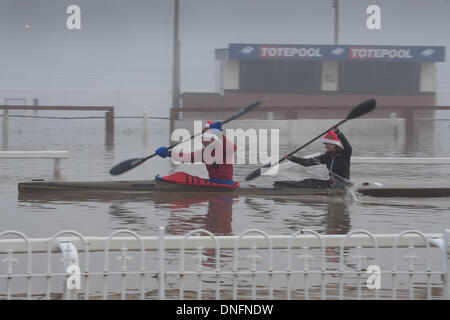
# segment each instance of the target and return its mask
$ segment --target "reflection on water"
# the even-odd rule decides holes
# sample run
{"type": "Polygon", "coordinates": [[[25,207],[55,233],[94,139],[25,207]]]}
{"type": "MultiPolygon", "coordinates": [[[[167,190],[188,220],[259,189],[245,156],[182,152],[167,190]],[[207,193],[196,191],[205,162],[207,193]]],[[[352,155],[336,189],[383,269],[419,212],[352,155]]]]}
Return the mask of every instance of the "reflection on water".
{"type": "Polygon", "coordinates": [[[324,218],[323,224],[326,225],[327,234],[341,234],[339,233],[345,234],[351,231],[351,221],[348,206],[346,202],[335,202],[328,202],[328,211],[324,218]]]}
{"type": "Polygon", "coordinates": [[[232,235],[232,212],[233,198],[219,198],[206,200],[198,199],[184,199],[180,201],[169,202],[165,207],[170,210],[170,216],[166,228],[167,232],[171,234],[185,234],[190,231],[196,229],[205,229],[217,235],[232,235]],[[204,208],[206,210],[200,210],[204,208]]]}

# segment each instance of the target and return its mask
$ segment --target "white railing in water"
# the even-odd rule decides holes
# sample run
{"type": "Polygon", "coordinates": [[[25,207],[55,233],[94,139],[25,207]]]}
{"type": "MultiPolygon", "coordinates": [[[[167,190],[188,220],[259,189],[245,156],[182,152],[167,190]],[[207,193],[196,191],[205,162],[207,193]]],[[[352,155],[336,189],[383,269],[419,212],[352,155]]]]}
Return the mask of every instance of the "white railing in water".
{"type": "Polygon", "coordinates": [[[449,299],[448,269],[449,249],[449,228],[442,234],[424,234],[418,231],[410,230],[397,234],[375,234],[362,230],[356,230],[344,235],[322,235],[312,230],[302,230],[289,235],[269,235],[262,230],[250,229],[237,236],[216,236],[205,230],[194,230],[183,236],[166,236],[162,226],[157,236],[141,236],[131,230],[118,230],[105,237],[90,237],[71,230],[61,231],[49,238],[29,238],[19,231],[7,231],[0,233],[0,293],[0,299],[175,299],[364,299],[449,299]],[[373,280],[372,285],[380,284],[379,289],[369,289],[368,278],[373,280]]]}
{"type": "Polygon", "coordinates": [[[450,165],[450,158],[446,157],[387,157],[351,157],[352,164],[389,164],[410,165],[450,165]]]}
{"type": "Polygon", "coordinates": [[[54,176],[57,177],[60,175],[61,171],[61,164],[60,166],[61,159],[68,159],[68,151],[0,151],[0,159],[54,159],[54,176]]]}

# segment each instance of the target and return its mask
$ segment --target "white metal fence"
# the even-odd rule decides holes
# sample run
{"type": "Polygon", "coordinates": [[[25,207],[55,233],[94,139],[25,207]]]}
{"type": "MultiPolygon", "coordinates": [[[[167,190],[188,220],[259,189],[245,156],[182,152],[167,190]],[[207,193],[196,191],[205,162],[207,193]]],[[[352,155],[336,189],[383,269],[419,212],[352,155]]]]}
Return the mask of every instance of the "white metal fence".
{"type": "Polygon", "coordinates": [[[84,236],[76,231],[66,230],[57,233],[49,238],[29,238],[19,231],[7,231],[0,233],[0,299],[354,299],[449,299],[448,269],[449,249],[448,245],[450,229],[445,230],[443,234],[424,234],[418,231],[410,230],[397,234],[375,234],[362,230],[356,230],[344,235],[322,235],[312,230],[302,230],[289,235],[269,235],[262,230],[250,229],[237,236],[216,236],[205,230],[194,230],[183,236],[166,236],[162,226],[157,236],[141,236],[130,230],[116,230],[106,237],[84,236]]]}

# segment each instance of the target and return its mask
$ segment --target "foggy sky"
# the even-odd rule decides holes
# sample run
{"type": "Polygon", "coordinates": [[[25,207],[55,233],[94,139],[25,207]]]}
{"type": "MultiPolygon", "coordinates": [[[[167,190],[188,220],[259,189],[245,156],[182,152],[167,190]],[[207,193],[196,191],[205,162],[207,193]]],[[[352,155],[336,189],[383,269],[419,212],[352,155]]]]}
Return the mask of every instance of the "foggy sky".
{"type": "MultiPolygon", "coordinates": [[[[3,46],[0,52],[0,88],[43,89],[136,89],[171,90],[171,64],[173,8],[173,1],[159,0],[0,0],[0,40],[3,46]],[[66,7],[71,4],[80,5],[82,12],[82,30],[72,31],[66,29],[66,7]],[[28,24],[29,30],[23,27],[28,24]]],[[[181,91],[214,91],[214,49],[227,47],[228,43],[239,42],[304,44],[333,44],[334,11],[329,0],[181,0],[180,34],[181,46],[181,91]]],[[[450,0],[340,0],[340,44],[409,45],[438,45],[450,48],[450,0]],[[382,12],[382,30],[371,31],[365,27],[366,9],[369,4],[380,4],[382,12]]],[[[446,55],[447,62],[438,64],[438,81],[439,103],[450,105],[450,64],[446,55]]]]}

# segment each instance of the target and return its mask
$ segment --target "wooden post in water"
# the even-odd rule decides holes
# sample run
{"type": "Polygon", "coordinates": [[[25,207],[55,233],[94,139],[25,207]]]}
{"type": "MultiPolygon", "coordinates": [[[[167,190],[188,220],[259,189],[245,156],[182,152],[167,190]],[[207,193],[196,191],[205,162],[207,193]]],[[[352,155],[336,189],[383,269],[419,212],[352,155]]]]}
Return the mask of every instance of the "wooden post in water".
{"type": "Polygon", "coordinates": [[[444,285],[446,286],[447,294],[447,299],[450,300],[450,267],[449,269],[450,261],[450,229],[445,229],[444,231],[444,235],[443,239],[444,243],[444,247],[446,254],[446,271],[445,279],[446,283],[444,285]]]}
{"type": "Polygon", "coordinates": [[[5,109],[3,113],[3,150],[8,150],[9,131],[9,110],[7,109],[5,109]]]}
{"type": "Polygon", "coordinates": [[[414,136],[415,138],[414,125],[414,112],[413,110],[409,110],[404,112],[405,124],[405,134],[404,149],[404,153],[408,153],[412,152],[415,147],[415,141],[414,136]]]}
{"type": "Polygon", "coordinates": [[[106,134],[105,145],[108,147],[113,147],[114,143],[114,109],[112,109],[112,110],[105,113],[105,136],[106,134]]]}
{"type": "Polygon", "coordinates": [[[146,136],[148,133],[148,112],[144,112],[143,115],[143,134],[146,136]]]}
{"type": "Polygon", "coordinates": [[[143,138],[143,147],[146,148],[148,144],[148,112],[144,112],[143,115],[143,134],[142,132],[143,138]]]}
{"type": "Polygon", "coordinates": [[[177,111],[176,113],[174,108],[171,108],[170,111],[170,129],[169,136],[171,135],[174,129],[174,123],[178,118],[178,113],[177,111]]]}
{"type": "Polygon", "coordinates": [[[55,158],[54,161],[54,178],[59,179],[61,174],[61,165],[60,167],[61,160],[59,158],[55,158]]]}

